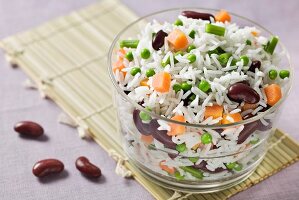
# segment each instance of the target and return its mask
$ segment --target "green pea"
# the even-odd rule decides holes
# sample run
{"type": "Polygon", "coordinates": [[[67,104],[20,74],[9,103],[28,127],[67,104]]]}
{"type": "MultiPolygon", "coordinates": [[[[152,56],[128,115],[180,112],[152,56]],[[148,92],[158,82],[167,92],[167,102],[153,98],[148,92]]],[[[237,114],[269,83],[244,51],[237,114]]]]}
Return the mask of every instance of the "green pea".
{"type": "Polygon", "coordinates": [[[211,86],[210,85],[207,81],[203,80],[199,82],[201,83],[198,84],[198,88],[202,91],[204,92],[208,92],[211,86]]]}
{"type": "Polygon", "coordinates": [[[196,163],[199,159],[199,157],[190,157],[188,158],[191,162],[196,163]]]}
{"type": "Polygon", "coordinates": [[[140,119],[143,121],[148,121],[152,119],[150,115],[147,113],[143,111],[142,110],[139,114],[140,119]]]}
{"type": "Polygon", "coordinates": [[[190,102],[191,101],[195,100],[196,96],[197,95],[193,94],[189,97],[190,102]]]}
{"type": "Polygon", "coordinates": [[[243,165],[239,163],[236,163],[235,167],[234,165],[234,170],[239,171],[241,171],[243,169],[243,165]]]}
{"type": "Polygon", "coordinates": [[[206,132],[203,134],[202,134],[201,138],[201,142],[204,144],[210,144],[212,141],[212,135],[210,133],[206,132]]]}
{"type": "Polygon", "coordinates": [[[250,144],[257,144],[259,142],[259,138],[257,138],[252,140],[251,139],[250,144]]]}
{"type": "Polygon", "coordinates": [[[130,73],[133,77],[134,76],[138,73],[141,73],[141,69],[139,67],[135,67],[131,69],[130,73]]]}
{"type": "Polygon", "coordinates": [[[186,149],[186,145],[187,144],[184,143],[176,145],[176,150],[180,152],[184,152],[187,148],[186,149]]]}
{"type": "Polygon", "coordinates": [[[197,169],[190,166],[181,166],[180,168],[186,172],[190,173],[191,175],[199,179],[202,179],[203,177],[203,172],[197,169]]]}
{"type": "Polygon", "coordinates": [[[151,76],[155,75],[155,72],[153,68],[149,68],[151,69],[146,70],[146,75],[147,77],[151,77],[151,76]]]}
{"type": "Polygon", "coordinates": [[[237,62],[237,60],[233,58],[233,60],[231,62],[231,66],[235,66],[237,62]]]}
{"type": "Polygon", "coordinates": [[[236,167],[236,163],[234,162],[230,162],[232,163],[227,163],[226,165],[227,169],[231,170],[234,169],[235,165],[236,167]]]}
{"type": "Polygon", "coordinates": [[[177,19],[174,23],[174,25],[179,26],[183,26],[183,22],[179,19],[177,19]]]}
{"type": "Polygon", "coordinates": [[[148,59],[149,58],[151,54],[149,50],[150,49],[144,48],[141,52],[141,58],[146,59],[148,59]]]}
{"type": "Polygon", "coordinates": [[[280,78],[282,79],[286,78],[290,76],[290,72],[287,70],[281,70],[279,73],[280,78]]]}
{"type": "Polygon", "coordinates": [[[174,174],[175,178],[178,180],[184,180],[184,176],[183,176],[178,172],[180,171],[176,171],[174,174]]]}
{"type": "Polygon", "coordinates": [[[134,58],[133,59],[133,55],[132,51],[130,51],[125,54],[125,58],[129,61],[132,61],[134,58]]]}
{"type": "Polygon", "coordinates": [[[271,80],[275,80],[277,78],[278,74],[277,70],[272,69],[272,71],[271,69],[268,73],[268,75],[271,80]]]}
{"type": "Polygon", "coordinates": [[[180,84],[174,84],[173,87],[173,89],[176,93],[180,91],[182,88],[180,84]]]}
{"type": "Polygon", "coordinates": [[[192,85],[187,83],[188,82],[185,82],[181,83],[181,86],[182,88],[185,92],[191,89],[192,87],[192,85]]]}
{"type": "Polygon", "coordinates": [[[249,59],[246,55],[242,55],[240,58],[241,61],[243,61],[243,66],[247,66],[249,62],[249,59]]]}
{"type": "Polygon", "coordinates": [[[225,51],[220,47],[215,48],[217,49],[211,50],[207,52],[210,57],[212,54],[216,54],[219,55],[225,53],[225,51]]]}
{"type": "Polygon", "coordinates": [[[229,59],[232,55],[231,53],[222,53],[224,54],[220,54],[218,58],[219,63],[223,66],[225,66],[227,63],[229,59]]]}
{"type": "Polygon", "coordinates": [[[195,45],[191,44],[192,45],[188,46],[187,51],[189,53],[192,51],[190,50],[196,49],[195,45]]]}
{"type": "Polygon", "coordinates": [[[250,45],[249,46],[252,44],[250,40],[246,40],[246,45],[250,45]]]}
{"type": "Polygon", "coordinates": [[[193,30],[189,33],[189,37],[193,39],[195,38],[195,34],[196,34],[195,30],[193,30]]]}
{"type": "Polygon", "coordinates": [[[189,54],[187,57],[187,58],[189,61],[189,63],[194,63],[196,60],[196,55],[194,54],[189,54]]]}

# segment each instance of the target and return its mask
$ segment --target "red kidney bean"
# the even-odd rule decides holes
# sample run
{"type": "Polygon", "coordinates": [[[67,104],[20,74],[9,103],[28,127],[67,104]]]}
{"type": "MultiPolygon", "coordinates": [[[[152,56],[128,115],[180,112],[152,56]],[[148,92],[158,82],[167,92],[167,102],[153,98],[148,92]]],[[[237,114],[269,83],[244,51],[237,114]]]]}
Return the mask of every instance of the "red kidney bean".
{"type": "Polygon", "coordinates": [[[150,123],[143,123],[140,117],[139,116],[140,111],[136,109],[133,112],[133,120],[136,127],[141,134],[146,135],[151,135],[152,133],[152,129],[150,123]]]}
{"type": "Polygon", "coordinates": [[[259,94],[252,88],[249,86],[245,84],[241,83],[234,83],[236,84],[231,85],[228,90],[228,97],[232,100],[237,102],[241,102],[243,101],[247,103],[254,104],[259,102],[260,98],[259,94]]]}
{"type": "Polygon", "coordinates": [[[259,126],[259,122],[257,121],[255,121],[244,125],[244,128],[240,133],[238,137],[237,144],[240,144],[244,142],[253,132],[257,130],[259,126]]]}
{"type": "Polygon", "coordinates": [[[260,69],[261,65],[261,62],[257,60],[256,60],[252,61],[252,62],[248,70],[248,71],[255,72],[256,67],[257,68],[260,69]]]}
{"type": "Polygon", "coordinates": [[[46,160],[41,160],[34,164],[32,171],[35,176],[38,177],[43,177],[52,174],[54,174],[62,172],[64,169],[64,164],[60,161],[56,159],[44,159],[46,160]]]}
{"type": "Polygon", "coordinates": [[[199,169],[206,172],[213,173],[217,173],[222,172],[228,170],[221,167],[216,168],[215,171],[212,171],[210,170],[206,167],[207,163],[206,161],[202,161],[200,164],[192,166],[195,167],[193,168],[199,169]]]}
{"type": "Polygon", "coordinates": [[[161,30],[159,31],[154,35],[156,36],[153,36],[152,43],[153,50],[154,49],[158,51],[164,44],[165,38],[166,37],[169,35],[166,33],[162,30],[161,30]]]}
{"type": "Polygon", "coordinates": [[[17,132],[22,135],[32,137],[38,137],[44,134],[44,129],[38,124],[34,122],[30,121],[22,121],[15,124],[14,129],[17,132]]]}
{"type": "Polygon", "coordinates": [[[247,80],[242,80],[244,81],[240,81],[236,83],[242,83],[247,85],[250,86],[249,81],[247,80]]]}
{"type": "Polygon", "coordinates": [[[196,19],[209,20],[210,22],[210,17],[214,18],[215,20],[215,18],[212,14],[206,13],[201,13],[193,11],[183,11],[181,14],[186,17],[189,18],[196,19]]]}
{"type": "Polygon", "coordinates": [[[100,168],[99,168],[90,162],[86,157],[82,156],[78,158],[77,159],[75,163],[77,169],[83,174],[89,177],[96,178],[100,177],[101,176],[101,172],[100,168]]]}

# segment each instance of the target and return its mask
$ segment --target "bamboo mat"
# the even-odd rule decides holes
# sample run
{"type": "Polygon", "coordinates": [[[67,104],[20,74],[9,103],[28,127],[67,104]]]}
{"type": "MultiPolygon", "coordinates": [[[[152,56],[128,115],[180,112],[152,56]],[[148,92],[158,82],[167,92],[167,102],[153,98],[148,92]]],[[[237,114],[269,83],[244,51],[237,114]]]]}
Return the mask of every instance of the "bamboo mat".
{"type": "MultiPolygon", "coordinates": [[[[78,125],[78,130],[91,134],[92,138],[107,152],[114,150],[121,158],[125,158],[121,145],[115,117],[115,111],[111,102],[111,93],[112,89],[106,68],[108,48],[116,34],[130,22],[138,17],[121,3],[115,0],[106,0],[46,23],[34,29],[3,39],[0,44],[10,62],[21,67],[37,85],[39,90],[59,105],[78,125]]],[[[184,197],[193,200],[208,199],[223,200],[256,184],[286,167],[299,159],[299,144],[283,132],[277,130],[272,138],[272,144],[264,160],[253,174],[244,182],[227,190],[215,193],[207,194],[186,195],[162,188],[143,177],[129,161],[124,161],[125,167],[132,172],[135,179],[141,184],[157,199],[167,199],[175,195],[178,199],[184,197]]]]}

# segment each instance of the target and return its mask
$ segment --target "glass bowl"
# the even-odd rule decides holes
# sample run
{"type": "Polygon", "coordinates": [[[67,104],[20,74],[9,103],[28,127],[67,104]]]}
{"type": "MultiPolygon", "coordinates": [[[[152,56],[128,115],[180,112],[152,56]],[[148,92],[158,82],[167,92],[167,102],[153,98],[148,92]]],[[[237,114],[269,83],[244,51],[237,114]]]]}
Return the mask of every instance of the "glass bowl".
{"type": "MultiPolygon", "coordinates": [[[[219,191],[233,186],[243,181],[251,175],[259,164],[263,159],[267,151],[269,137],[275,128],[282,102],[284,102],[290,91],[292,80],[292,69],[289,56],[281,41],[276,48],[275,52],[281,52],[281,64],[279,68],[287,69],[291,71],[291,77],[285,88],[282,99],[272,107],[257,116],[235,123],[223,125],[207,125],[193,124],[174,121],[149,111],[137,103],[131,100],[126,94],[118,85],[114,77],[112,69],[113,64],[116,60],[120,40],[136,37],[144,27],[145,24],[155,19],[160,22],[168,21],[173,22],[183,10],[190,10],[214,14],[220,10],[197,8],[177,8],[158,12],[148,15],[137,20],[129,25],[117,35],[113,42],[109,51],[108,60],[108,68],[111,80],[114,86],[114,100],[121,131],[124,149],[131,162],[150,180],[164,187],[186,192],[194,192],[203,193],[219,191]],[[189,139],[177,137],[174,138],[167,135],[167,131],[157,129],[162,124],[169,124],[184,127],[189,139]],[[201,139],[206,132],[212,137],[212,142],[204,145],[201,139]],[[151,120],[145,122],[141,120],[139,116],[140,112],[150,115],[151,120]],[[226,140],[227,137],[237,137],[237,140],[226,140]],[[176,139],[176,143],[172,142],[176,139]]],[[[238,15],[231,13],[232,21],[240,26],[254,26],[258,28],[263,36],[270,37],[272,33],[260,25],[250,20],[238,15]]]]}

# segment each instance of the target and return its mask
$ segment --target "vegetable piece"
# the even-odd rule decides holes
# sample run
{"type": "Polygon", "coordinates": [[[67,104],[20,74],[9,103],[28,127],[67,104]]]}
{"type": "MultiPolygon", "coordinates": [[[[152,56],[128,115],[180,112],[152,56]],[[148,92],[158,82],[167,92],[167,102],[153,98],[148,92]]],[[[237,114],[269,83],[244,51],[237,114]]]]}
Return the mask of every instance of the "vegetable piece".
{"type": "Polygon", "coordinates": [[[166,38],[168,34],[166,33],[162,30],[159,31],[155,34],[153,34],[152,43],[153,50],[154,48],[157,51],[162,47],[164,46],[165,38],[165,36],[166,38]]]}
{"type": "Polygon", "coordinates": [[[195,62],[196,60],[196,55],[194,54],[190,54],[187,56],[187,60],[188,59],[190,64],[195,62]]]}
{"type": "Polygon", "coordinates": [[[125,56],[126,59],[131,62],[134,58],[133,55],[132,51],[130,51],[126,53],[125,56]]]}
{"type": "Polygon", "coordinates": [[[191,175],[199,179],[202,179],[203,177],[203,172],[190,166],[181,166],[180,168],[186,172],[190,173],[191,175]]]}
{"type": "Polygon", "coordinates": [[[231,21],[231,17],[229,13],[228,12],[224,10],[220,10],[220,12],[218,12],[215,16],[215,20],[221,22],[223,22],[224,24],[225,21],[229,22],[231,21]]]}
{"type": "Polygon", "coordinates": [[[125,47],[130,48],[137,48],[138,44],[139,44],[139,40],[124,40],[120,41],[120,46],[121,48],[125,47]]]}
{"type": "Polygon", "coordinates": [[[259,32],[255,31],[252,31],[251,34],[256,37],[259,35],[259,32]]]}
{"type": "Polygon", "coordinates": [[[198,83],[198,87],[201,91],[206,92],[208,92],[210,89],[211,85],[209,84],[210,83],[204,80],[201,80],[199,84],[198,83]]]}
{"type": "Polygon", "coordinates": [[[124,77],[126,74],[126,72],[123,72],[122,69],[125,68],[124,63],[123,65],[123,61],[121,58],[115,63],[114,64],[113,71],[115,74],[117,70],[118,70],[123,73],[124,77]]]}
{"type": "Polygon", "coordinates": [[[180,84],[174,84],[173,87],[173,89],[176,93],[180,91],[182,88],[180,84]]]}
{"type": "Polygon", "coordinates": [[[141,73],[141,69],[139,67],[135,67],[131,69],[130,72],[131,75],[134,76],[139,73],[141,73]]]}
{"type": "Polygon", "coordinates": [[[155,72],[153,68],[149,68],[151,69],[146,70],[146,75],[147,77],[151,77],[151,76],[155,75],[155,72]]]}
{"type": "Polygon", "coordinates": [[[244,104],[242,107],[242,111],[249,110],[250,109],[255,110],[253,109],[257,108],[257,104],[253,104],[245,103],[244,104]]]}
{"type": "Polygon", "coordinates": [[[147,78],[144,79],[140,81],[140,86],[149,86],[148,83],[147,83],[149,79],[147,78]]]}
{"type": "Polygon", "coordinates": [[[158,92],[164,93],[168,92],[170,88],[171,76],[168,72],[161,72],[159,73],[154,75],[153,78],[152,85],[154,89],[158,92]]]}
{"type": "Polygon", "coordinates": [[[240,113],[234,113],[232,114],[225,114],[224,113],[223,118],[221,122],[223,124],[228,124],[237,122],[242,121],[242,117],[240,113]],[[229,120],[228,117],[232,119],[234,121],[229,120]]]}
{"type": "Polygon", "coordinates": [[[195,100],[196,96],[195,94],[192,94],[188,99],[191,101],[195,100]]]}
{"type": "Polygon", "coordinates": [[[149,135],[145,135],[141,134],[141,139],[144,143],[148,145],[152,143],[153,141],[153,136],[149,135]]]}
{"type": "Polygon", "coordinates": [[[241,55],[243,56],[240,56],[240,60],[243,61],[243,66],[247,66],[249,62],[249,58],[245,55],[241,55]]]}
{"type": "Polygon", "coordinates": [[[264,91],[266,95],[267,99],[267,104],[271,106],[275,105],[281,98],[282,96],[281,87],[279,85],[275,84],[272,84],[264,88],[264,91]]]}
{"type": "Polygon", "coordinates": [[[229,59],[232,55],[231,53],[222,53],[224,54],[220,54],[218,58],[219,63],[223,66],[227,66],[226,65],[229,59]]]}
{"type": "MultiPolygon", "coordinates": [[[[166,132],[168,133],[166,134],[170,136],[181,135],[185,133],[185,126],[173,123],[171,123],[169,124],[170,128],[170,131],[166,132]]],[[[170,119],[180,122],[186,122],[186,121],[183,115],[177,115],[173,117],[170,119]]]]}
{"type": "Polygon", "coordinates": [[[181,153],[182,152],[184,152],[187,148],[185,143],[180,144],[176,145],[176,150],[181,153]]]}
{"type": "Polygon", "coordinates": [[[243,165],[240,163],[236,163],[235,167],[234,165],[234,170],[239,171],[241,171],[243,169],[243,165]]]}
{"type": "Polygon", "coordinates": [[[279,40],[278,36],[272,36],[272,37],[265,47],[265,51],[272,55],[279,40]]]}
{"type": "Polygon", "coordinates": [[[174,175],[177,180],[184,180],[184,176],[181,175],[179,171],[175,171],[174,175]]]}
{"type": "Polygon", "coordinates": [[[174,30],[170,33],[169,34],[167,38],[167,39],[174,50],[181,50],[185,49],[188,45],[188,40],[186,36],[181,30],[177,29],[174,30]]]}
{"type": "Polygon", "coordinates": [[[174,23],[174,25],[179,26],[183,26],[183,22],[179,19],[177,19],[174,23]]]}
{"type": "Polygon", "coordinates": [[[287,70],[281,70],[279,73],[279,75],[281,79],[288,78],[290,76],[290,72],[287,70]]]}
{"type": "Polygon", "coordinates": [[[236,167],[236,162],[233,162],[225,164],[227,168],[227,169],[231,170],[234,169],[235,165],[236,167]]]}
{"type": "Polygon", "coordinates": [[[193,44],[192,44],[188,46],[187,51],[188,53],[192,52],[190,51],[196,48],[193,44]]]}
{"type": "Polygon", "coordinates": [[[201,137],[201,142],[204,144],[210,144],[212,141],[212,135],[210,133],[206,132],[202,134],[201,137]]]}
{"type": "Polygon", "coordinates": [[[197,19],[205,20],[209,20],[210,22],[210,18],[213,18],[214,20],[214,16],[212,14],[208,13],[202,13],[194,11],[190,11],[186,10],[188,11],[184,11],[180,14],[188,18],[197,19]]]}
{"type": "MultiPolygon", "coordinates": [[[[143,111],[140,111],[139,116],[142,121],[148,121],[152,119],[150,115],[147,113],[143,111]]],[[[150,112],[151,110],[152,112],[151,108],[147,107],[144,109],[150,112]]]]}
{"type": "Polygon", "coordinates": [[[249,40],[246,40],[246,45],[250,45],[249,46],[253,43],[249,40]]]}
{"type": "Polygon", "coordinates": [[[250,142],[250,144],[257,144],[259,142],[259,138],[255,138],[257,139],[252,139],[250,142]]]}
{"type": "Polygon", "coordinates": [[[119,58],[124,58],[124,57],[126,53],[126,51],[122,48],[121,48],[117,51],[117,56],[118,54],[119,58]]]}
{"type": "Polygon", "coordinates": [[[140,55],[141,53],[141,58],[146,59],[148,59],[149,58],[151,54],[149,50],[150,49],[145,48],[141,51],[140,55]]]}
{"type": "Polygon", "coordinates": [[[174,174],[175,172],[175,168],[173,167],[168,166],[162,163],[165,163],[165,160],[164,160],[160,162],[159,165],[160,168],[170,174],[174,174]]]}
{"type": "Polygon", "coordinates": [[[219,55],[225,53],[225,51],[220,47],[215,48],[217,49],[211,50],[207,52],[210,57],[212,54],[216,54],[219,55]]]}
{"type": "Polygon", "coordinates": [[[190,157],[188,158],[191,162],[196,163],[199,159],[199,157],[190,157]]]}
{"type": "Polygon", "coordinates": [[[215,119],[219,117],[222,117],[223,113],[223,106],[220,106],[216,104],[212,105],[214,106],[207,106],[205,110],[204,117],[205,115],[205,119],[211,116],[214,118],[212,119],[215,119]]]}
{"type": "MultiPolygon", "coordinates": [[[[174,56],[174,64],[178,63],[178,59],[177,61],[176,56],[181,55],[182,56],[185,54],[181,51],[179,51],[175,53],[174,56]]],[[[170,57],[169,59],[169,64],[170,62],[170,57]]]]}
{"type": "Polygon", "coordinates": [[[170,57],[168,56],[165,62],[164,57],[161,63],[161,65],[163,68],[167,66],[169,63],[170,65],[170,57]],[[164,61],[163,62],[163,60],[164,60],[164,61]]]}
{"type": "Polygon", "coordinates": [[[195,38],[196,31],[194,30],[193,30],[189,33],[189,37],[193,39],[195,38]]]}
{"type": "Polygon", "coordinates": [[[224,36],[225,34],[225,28],[223,27],[210,24],[206,24],[205,27],[205,32],[208,33],[220,36],[224,36]]]}
{"type": "Polygon", "coordinates": [[[192,87],[192,85],[186,82],[182,82],[184,83],[181,83],[181,87],[185,92],[191,89],[192,87]]]}
{"type": "Polygon", "coordinates": [[[268,73],[268,75],[271,80],[275,80],[277,78],[278,74],[277,70],[272,69],[272,71],[271,69],[268,73]]]}

